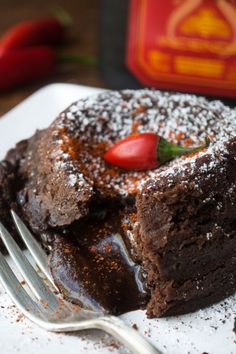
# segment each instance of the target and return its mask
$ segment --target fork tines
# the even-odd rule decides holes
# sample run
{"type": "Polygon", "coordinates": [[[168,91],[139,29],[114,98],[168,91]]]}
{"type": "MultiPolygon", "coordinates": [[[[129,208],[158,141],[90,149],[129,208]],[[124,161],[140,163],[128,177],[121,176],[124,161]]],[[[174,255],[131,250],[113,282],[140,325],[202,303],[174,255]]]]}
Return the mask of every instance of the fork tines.
{"type": "MultiPolygon", "coordinates": [[[[40,313],[54,311],[61,305],[61,302],[48,285],[41,277],[29,261],[25,254],[16,243],[14,239],[1,222],[0,224],[0,236],[9,254],[23,277],[36,299],[36,302],[24,288],[1,252],[0,253],[0,279],[3,285],[15,303],[19,306],[23,313],[25,312],[40,313]]],[[[39,268],[43,273],[52,285],[56,288],[53,282],[52,277],[48,269],[47,261],[47,257],[45,253],[34,238],[30,231],[15,212],[11,211],[14,222],[18,231],[31,255],[39,268]]]]}

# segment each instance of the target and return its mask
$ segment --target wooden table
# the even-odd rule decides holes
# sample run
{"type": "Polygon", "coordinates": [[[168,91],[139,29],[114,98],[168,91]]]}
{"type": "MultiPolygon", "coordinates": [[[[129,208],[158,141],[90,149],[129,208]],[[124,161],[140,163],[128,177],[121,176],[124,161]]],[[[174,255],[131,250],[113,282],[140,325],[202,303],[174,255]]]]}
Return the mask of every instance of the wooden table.
{"type": "MultiPolygon", "coordinates": [[[[49,0],[45,1],[37,0],[32,1],[28,0],[0,0],[0,36],[10,26],[20,21],[49,15],[59,6],[66,10],[73,18],[73,24],[71,28],[67,44],[60,48],[60,52],[72,54],[86,53],[97,57],[98,50],[100,11],[100,0],[49,0]]],[[[99,87],[105,87],[105,84],[101,78],[97,67],[78,64],[63,64],[54,75],[47,80],[28,85],[0,94],[0,116],[6,112],[32,93],[44,85],[54,82],[66,82],[99,87]]]]}

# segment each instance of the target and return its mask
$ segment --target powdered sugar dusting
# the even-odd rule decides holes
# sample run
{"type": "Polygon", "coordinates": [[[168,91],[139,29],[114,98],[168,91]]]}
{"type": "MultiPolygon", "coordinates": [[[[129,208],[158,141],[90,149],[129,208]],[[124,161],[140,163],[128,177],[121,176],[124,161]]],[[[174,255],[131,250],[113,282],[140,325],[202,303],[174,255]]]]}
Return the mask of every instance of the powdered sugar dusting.
{"type": "Polygon", "coordinates": [[[64,147],[66,143],[65,136],[80,141],[82,148],[77,148],[78,161],[83,159],[83,167],[79,164],[80,171],[76,168],[76,172],[70,171],[68,178],[68,183],[73,186],[77,184],[82,187],[85,182],[96,188],[103,189],[112,193],[126,196],[130,193],[136,193],[147,180],[155,182],[160,178],[168,178],[170,185],[172,180],[172,176],[188,168],[189,172],[193,171],[197,160],[206,154],[210,155],[210,163],[199,166],[202,172],[210,173],[223,158],[226,152],[225,144],[231,137],[235,136],[236,110],[225,106],[219,101],[209,102],[204,98],[186,94],[173,94],[154,90],[144,89],[142,90],[107,91],[96,96],[80,100],[72,104],[66,111],[61,114],[54,124],[54,128],[64,130],[57,142],[60,161],[56,162],[58,168],[67,168],[75,163],[65,153],[64,147]],[[117,168],[112,168],[105,163],[102,157],[104,151],[116,141],[135,132],[154,132],[175,143],[186,145],[197,146],[203,142],[205,137],[210,136],[212,143],[208,149],[190,157],[179,158],[153,171],[137,172],[122,171],[117,168]],[[99,154],[97,148],[104,144],[99,154]],[[90,150],[93,145],[95,150],[90,150]]]}

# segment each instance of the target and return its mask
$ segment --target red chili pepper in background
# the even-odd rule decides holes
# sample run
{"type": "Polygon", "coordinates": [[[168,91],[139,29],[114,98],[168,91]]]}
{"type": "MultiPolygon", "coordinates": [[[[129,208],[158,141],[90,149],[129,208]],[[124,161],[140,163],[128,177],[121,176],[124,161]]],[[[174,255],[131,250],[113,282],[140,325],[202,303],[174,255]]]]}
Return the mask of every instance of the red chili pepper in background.
{"type": "Polygon", "coordinates": [[[66,30],[66,25],[61,21],[55,17],[50,18],[46,18],[37,20],[33,20],[25,21],[14,26],[5,33],[0,39],[0,53],[7,50],[19,49],[25,47],[35,46],[42,45],[55,45],[63,42],[65,36],[66,30]]]}
{"type": "Polygon", "coordinates": [[[24,83],[47,77],[53,73],[56,67],[57,59],[56,54],[54,50],[45,46],[40,47],[35,47],[25,48],[15,51],[8,51],[0,54],[0,90],[8,89],[24,83]]]}
{"type": "Polygon", "coordinates": [[[160,165],[176,157],[178,157],[188,153],[198,152],[209,145],[209,139],[206,137],[205,145],[195,148],[182,147],[171,143],[154,133],[143,133],[129,136],[114,144],[104,155],[105,160],[113,165],[129,170],[145,170],[157,168],[160,165]]]}
{"type": "Polygon", "coordinates": [[[17,50],[12,50],[0,53],[0,91],[12,88],[19,85],[34,81],[38,79],[44,79],[49,77],[55,70],[58,63],[69,62],[73,62],[92,65],[96,63],[96,59],[88,55],[82,54],[73,56],[65,54],[57,54],[55,50],[46,46],[40,46],[36,47],[30,47],[17,50]]]}

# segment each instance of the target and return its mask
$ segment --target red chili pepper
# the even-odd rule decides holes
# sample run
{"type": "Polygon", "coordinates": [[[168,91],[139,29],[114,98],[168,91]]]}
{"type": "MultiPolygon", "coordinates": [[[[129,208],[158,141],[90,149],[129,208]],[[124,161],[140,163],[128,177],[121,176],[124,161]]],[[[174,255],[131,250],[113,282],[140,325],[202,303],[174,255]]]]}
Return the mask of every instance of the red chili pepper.
{"type": "Polygon", "coordinates": [[[57,59],[56,54],[54,50],[50,48],[45,46],[35,47],[25,48],[15,51],[8,51],[0,54],[0,90],[8,89],[24,83],[47,77],[52,74],[56,67],[57,59]]]}
{"type": "Polygon", "coordinates": [[[85,54],[73,55],[57,54],[54,49],[46,46],[40,46],[36,47],[30,47],[17,50],[8,51],[0,53],[0,91],[18,86],[22,84],[34,81],[38,79],[44,79],[49,77],[56,69],[57,63],[64,62],[71,62],[83,64],[93,65],[96,63],[96,59],[90,56],[85,54]]]}
{"type": "Polygon", "coordinates": [[[53,45],[58,44],[62,42],[65,36],[66,30],[66,26],[59,19],[52,17],[53,18],[48,18],[36,20],[26,21],[18,24],[14,26],[8,31],[3,36],[0,40],[0,52],[7,50],[19,49],[25,47],[43,45],[53,45]]]}
{"type": "Polygon", "coordinates": [[[209,139],[206,137],[205,145],[195,148],[182,147],[171,143],[158,135],[153,133],[143,133],[129,136],[116,143],[105,153],[104,158],[109,163],[128,170],[145,170],[157,168],[160,165],[176,157],[184,155],[184,154],[198,152],[209,145],[209,139]]]}

